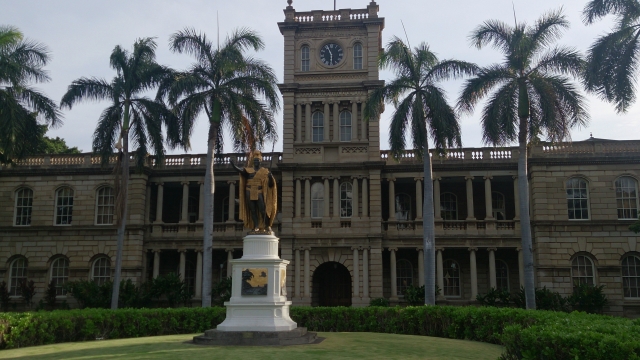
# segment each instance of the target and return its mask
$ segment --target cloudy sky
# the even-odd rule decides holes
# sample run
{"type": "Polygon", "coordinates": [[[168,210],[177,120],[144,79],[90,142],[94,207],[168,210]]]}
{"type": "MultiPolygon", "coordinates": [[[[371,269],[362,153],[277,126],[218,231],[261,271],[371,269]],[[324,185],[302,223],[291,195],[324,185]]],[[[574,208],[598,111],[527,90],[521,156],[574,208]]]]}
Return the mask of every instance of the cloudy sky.
{"type": "MultiPolygon", "coordinates": [[[[0,24],[17,26],[28,38],[47,44],[51,52],[53,61],[47,66],[53,81],[37,86],[58,102],[73,80],[83,76],[111,79],[114,74],[108,63],[109,55],[116,44],[129,48],[138,37],[156,37],[159,44],[157,54],[159,62],[177,69],[186,69],[191,62],[189,56],[172,54],[167,45],[171,34],[186,27],[192,27],[215,39],[217,31],[216,18],[218,13],[221,37],[239,27],[249,27],[259,32],[266,42],[266,49],[255,55],[269,62],[282,80],[283,40],[276,23],[285,19],[282,11],[286,6],[286,0],[107,0],[0,0],[0,24]]],[[[386,27],[383,33],[384,44],[395,34],[404,38],[403,21],[410,42],[414,46],[423,41],[427,42],[440,58],[452,58],[474,62],[481,66],[501,61],[501,54],[491,48],[478,50],[469,46],[467,35],[484,20],[497,19],[513,24],[514,19],[513,7],[518,21],[532,23],[544,12],[561,7],[572,24],[558,43],[575,47],[584,53],[595,37],[606,32],[611,26],[610,18],[587,28],[581,21],[581,12],[587,0],[569,0],[563,4],[552,0],[496,0],[482,1],[460,0],[437,1],[415,0],[378,0],[380,15],[386,19],[386,27]]],[[[616,139],[640,139],[640,105],[633,106],[627,114],[617,116],[612,106],[592,96],[587,96],[592,121],[587,128],[573,131],[573,140],[585,140],[592,132],[594,137],[616,139]]],[[[64,111],[64,125],[48,134],[65,138],[70,146],[76,146],[85,151],[90,151],[92,135],[98,116],[107,103],[83,103],[64,111]]],[[[464,147],[482,146],[479,122],[479,110],[474,114],[461,117],[464,147]]],[[[207,122],[200,119],[192,143],[192,152],[206,152],[207,122]]],[[[293,5],[296,10],[333,9],[333,0],[294,0],[293,5]]],[[[381,120],[381,147],[387,150],[387,130],[392,107],[388,106],[381,120]]],[[[369,0],[337,0],[337,8],[365,8],[369,0]]],[[[452,102],[457,98],[462,82],[449,82],[444,85],[452,102]]],[[[383,71],[382,79],[390,79],[393,74],[383,71]]],[[[282,149],[282,143],[276,143],[275,150],[282,149]]]]}

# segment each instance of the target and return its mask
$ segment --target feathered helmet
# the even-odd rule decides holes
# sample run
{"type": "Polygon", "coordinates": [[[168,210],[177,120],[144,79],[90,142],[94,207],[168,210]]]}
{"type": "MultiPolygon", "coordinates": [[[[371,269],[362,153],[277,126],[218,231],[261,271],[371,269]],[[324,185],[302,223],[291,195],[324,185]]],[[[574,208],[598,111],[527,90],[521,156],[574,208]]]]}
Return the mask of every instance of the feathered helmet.
{"type": "Polygon", "coordinates": [[[247,166],[251,166],[253,165],[253,161],[256,157],[257,158],[261,161],[262,161],[262,153],[258,150],[253,150],[248,153],[247,160],[247,166]]]}

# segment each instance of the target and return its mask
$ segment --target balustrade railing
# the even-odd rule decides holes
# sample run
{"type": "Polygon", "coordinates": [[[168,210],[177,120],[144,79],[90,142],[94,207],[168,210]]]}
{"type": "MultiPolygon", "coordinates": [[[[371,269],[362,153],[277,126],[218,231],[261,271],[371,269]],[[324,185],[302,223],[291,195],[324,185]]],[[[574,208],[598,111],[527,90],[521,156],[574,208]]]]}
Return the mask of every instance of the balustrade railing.
{"type": "Polygon", "coordinates": [[[339,9],[341,10],[325,11],[320,10],[304,12],[295,12],[293,19],[297,22],[323,22],[346,21],[356,21],[368,19],[371,17],[368,9],[339,9]]]}

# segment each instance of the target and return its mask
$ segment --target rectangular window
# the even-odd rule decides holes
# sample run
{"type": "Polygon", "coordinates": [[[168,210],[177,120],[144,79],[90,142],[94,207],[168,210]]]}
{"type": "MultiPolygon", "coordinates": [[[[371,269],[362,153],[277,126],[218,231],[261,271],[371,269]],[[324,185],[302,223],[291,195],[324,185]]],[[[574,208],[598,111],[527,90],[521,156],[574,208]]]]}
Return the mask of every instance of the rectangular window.
{"type": "Polygon", "coordinates": [[[104,187],[98,190],[96,202],[96,225],[112,225],[113,221],[115,204],[115,198],[113,188],[109,187],[104,187]]]}
{"type": "Polygon", "coordinates": [[[310,70],[310,50],[308,46],[304,46],[301,50],[301,71],[302,71],[306,72],[310,70]]]}
{"type": "Polygon", "coordinates": [[[566,185],[566,189],[568,213],[568,218],[572,220],[585,220],[589,219],[588,196],[587,182],[585,180],[578,178],[568,179],[566,185]]]}
{"type": "Polygon", "coordinates": [[[70,225],[72,221],[73,203],[73,190],[67,187],[59,189],[56,193],[56,214],[55,225],[70,225]]]}
{"type": "Polygon", "coordinates": [[[360,44],[355,44],[354,49],[354,69],[359,70],[363,68],[363,56],[362,45],[360,44]]]}
{"type": "Polygon", "coordinates": [[[16,192],[15,215],[15,226],[30,226],[31,222],[32,209],[33,201],[33,190],[26,188],[22,188],[16,192]]]}
{"type": "Polygon", "coordinates": [[[315,112],[312,117],[312,142],[320,142],[324,141],[324,116],[322,112],[315,112]]]}

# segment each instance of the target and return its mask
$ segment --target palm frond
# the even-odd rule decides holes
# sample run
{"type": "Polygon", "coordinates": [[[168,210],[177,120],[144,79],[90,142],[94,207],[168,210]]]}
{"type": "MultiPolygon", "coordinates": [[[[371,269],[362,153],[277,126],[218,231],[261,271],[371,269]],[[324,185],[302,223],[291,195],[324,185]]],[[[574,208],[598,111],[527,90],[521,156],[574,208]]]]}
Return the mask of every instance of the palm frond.
{"type": "Polygon", "coordinates": [[[490,20],[485,22],[473,30],[469,37],[472,46],[474,46],[479,49],[486,45],[493,44],[494,47],[501,50],[506,53],[511,52],[511,47],[513,28],[503,22],[495,20],[490,20]]]}
{"type": "Polygon", "coordinates": [[[62,115],[56,103],[37,90],[29,87],[22,87],[15,94],[16,98],[20,99],[30,110],[36,113],[37,117],[43,119],[52,127],[57,127],[62,125],[62,115]]]}
{"type": "Polygon", "coordinates": [[[518,102],[518,98],[517,94],[518,88],[516,81],[512,81],[504,84],[497,90],[491,96],[483,110],[481,121],[483,132],[483,143],[495,146],[503,146],[509,143],[517,140],[519,119],[517,106],[518,102]]]}
{"type": "Polygon", "coordinates": [[[619,17],[629,17],[636,19],[640,17],[640,5],[637,0],[591,0],[585,7],[582,14],[584,24],[591,24],[600,19],[610,14],[619,17]]]}
{"type": "Polygon", "coordinates": [[[95,78],[84,78],[84,77],[73,81],[69,86],[61,101],[60,108],[72,108],[74,104],[82,100],[92,100],[96,101],[103,100],[113,100],[114,87],[103,79],[95,78]]]}
{"type": "Polygon", "coordinates": [[[494,86],[507,82],[512,81],[516,76],[511,69],[504,65],[491,65],[491,66],[479,69],[476,74],[476,77],[466,80],[456,107],[461,111],[466,112],[472,112],[477,102],[488,94],[494,86]]]}
{"type": "Polygon", "coordinates": [[[533,51],[541,47],[546,47],[560,38],[564,29],[568,29],[570,24],[565,15],[562,14],[562,8],[545,13],[541,18],[537,20],[534,26],[527,31],[527,35],[531,40],[530,42],[533,46],[533,51]]]}

